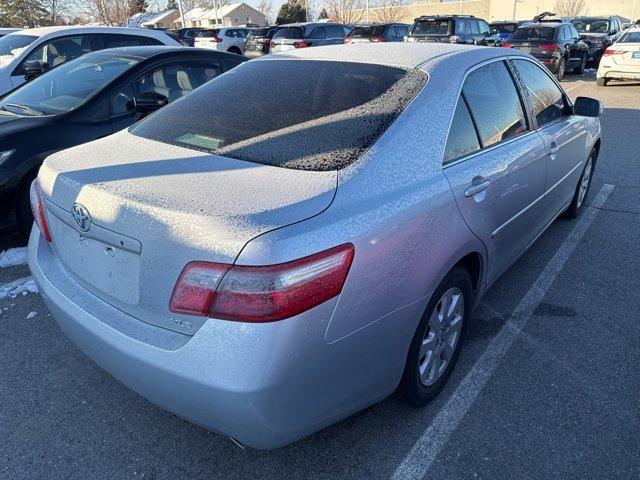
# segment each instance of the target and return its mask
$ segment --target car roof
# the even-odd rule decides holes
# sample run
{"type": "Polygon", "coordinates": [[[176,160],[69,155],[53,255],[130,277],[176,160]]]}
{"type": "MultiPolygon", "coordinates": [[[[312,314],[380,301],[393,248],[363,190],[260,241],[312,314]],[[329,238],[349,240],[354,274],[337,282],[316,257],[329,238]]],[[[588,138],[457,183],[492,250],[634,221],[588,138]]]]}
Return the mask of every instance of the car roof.
{"type": "Polygon", "coordinates": [[[158,46],[134,46],[122,47],[99,50],[85,54],[90,55],[98,54],[104,56],[114,56],[124,55],[136,57],[142,60],[151,58],[166,54],[178,53],[182,56],[187,57],[194,53],[210,57],[216,57],[243,58],[239,56],[229,53],[211,49],[197,48],[189,48],[187,49],[182,46],[168,46],[160,45],[158,46]]]}
{"type": "Polygon", "coordinates": [[[528,57],[527,55],[516,50],[445,43],[418,43],[390,42],[388,43],[357,43],[293,50],[265,56],[253,61],[261,61],[284,60],[294,58],[313,60],[365,63],[399,67],[408,69],[418,67],[429,61],[446,56],[466,56],[475,59],[479,62],[497,57],[518,56],[528,57]]]}
{"type": "Polygon", "coordinates": [[[141,36],[149,36],[166,35],[162,31],[147,29],[120,27],[92,26],[52,26],[50,27],[41,27],[25,29],[20,30],[14,33],[33,35],[41,37],[58,33],[68,34],[75,33],[114,33],[129,34],[141,36]]]}
{"type": "Polygon", "coordinates": [[[299,27],[317,25],[340,25],[340,26],[344,25],[338,22],[296,22],[298,23],[294,23],[278,25],[278,27],[299,27]]]}

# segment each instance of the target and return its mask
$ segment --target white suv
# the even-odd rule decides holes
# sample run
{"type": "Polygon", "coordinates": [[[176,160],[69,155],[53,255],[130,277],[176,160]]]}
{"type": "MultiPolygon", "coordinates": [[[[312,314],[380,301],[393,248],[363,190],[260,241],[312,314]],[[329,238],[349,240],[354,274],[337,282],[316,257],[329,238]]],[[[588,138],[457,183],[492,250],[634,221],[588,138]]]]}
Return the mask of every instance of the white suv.
{"type": "Polygon", "coordinates": [[[114,27],[48,27],[20,30],[0,37],[0,95],[12,90],[31,78],[66,61],[92,51],[108,48],[147,45],[162,45],[179,46],[179,43],[161,31],[146,29],[114,27]]]}
{"type": "Polygon", "coordinates": [[[208,29],[200,31],[195,39],[194,46],[201,48],[206,48],[233,53],[240,55],[244,55],[246,38],[251,29],[243,27],[224,27],[217,29],[208,29]]]}

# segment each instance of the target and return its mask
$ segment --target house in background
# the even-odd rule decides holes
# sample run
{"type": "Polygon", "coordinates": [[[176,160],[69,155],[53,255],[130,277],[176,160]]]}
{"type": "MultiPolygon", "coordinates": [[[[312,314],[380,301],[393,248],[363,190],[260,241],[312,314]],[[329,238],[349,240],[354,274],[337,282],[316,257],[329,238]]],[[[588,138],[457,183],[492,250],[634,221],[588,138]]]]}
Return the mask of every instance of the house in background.
{"type": "Polygon", "coordinates": [[[174,9],[169,9],[158,12],[145,12],[136,14],[129,18],[128,22],[123,26],[137,28],[174,28],[174,21],[180,17],[178,10],[174,9]]]}
{"type": "MultiPolygon", "coordinates": [[[[248,25],[267,26],[267,21],[265,15],[245,3],[232,3],[217,9],[194,8],[184,14],[186,27],[196,27],[208,28],[248,25]]],[[[179,16],[173,22],[173,27],[178,28],[184,27],[179,16]]]]}

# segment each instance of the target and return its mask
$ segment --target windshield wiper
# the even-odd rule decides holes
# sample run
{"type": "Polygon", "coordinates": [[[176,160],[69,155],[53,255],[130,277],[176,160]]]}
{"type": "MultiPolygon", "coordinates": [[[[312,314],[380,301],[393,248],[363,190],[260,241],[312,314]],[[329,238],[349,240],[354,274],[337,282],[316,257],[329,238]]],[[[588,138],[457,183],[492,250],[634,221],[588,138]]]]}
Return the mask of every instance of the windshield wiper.
{"type": "Polygon", "coordinates": [[[14,107],[18,108],[23,111],[30,113],[32,115],[37,116],[41,116],[46,115],[46,112],[35,109],[25,104],[7,103],[6,102],[5,107],[14,107]]]}

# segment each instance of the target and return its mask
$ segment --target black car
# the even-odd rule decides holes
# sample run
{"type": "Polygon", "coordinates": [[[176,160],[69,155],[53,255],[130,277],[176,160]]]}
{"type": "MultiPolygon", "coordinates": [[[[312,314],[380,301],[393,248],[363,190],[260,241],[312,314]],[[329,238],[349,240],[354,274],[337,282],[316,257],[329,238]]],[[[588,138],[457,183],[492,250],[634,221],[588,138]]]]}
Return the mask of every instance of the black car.
{"type": "Polygon", "coordinates": [[[450,16],[423,16],[416,18],[407,38],[408,42],[440,42],[466,44],[487,45],[487,39],[491,36],[489,24],[484,20],[473,16],[461,15],[454,15],[450,16]]]}
{"type": "Polygon", "coordinates": [[[54,152],[106,136],[129,126],[147,114],[188,93],[197,87],[246,60],[241,56],[218,51],[177,47],[154,47],[148,46],[111,49],[89,53],[76,59],[66,62],[4,96],[0,101],[0,218],[14,220],[24,234],[30,230],[32,221],[29,198],[29,187],[45,157],[54,152]]]}
{"type": "Polygon", "coordinates": [[[264,27],[252,29],[246,37],[245,50],[245,56],[249,58],[255,58],[269,53],[270,43],[277,29],[277,25],[270,27],[264,27]]]}
{"type": "Polygon", "coordinates": [[[602,17],[590,16],[575,17],[571,22],[579,33],[581,34],[582,38],[588,46],[588,50],[587,65],[597,68],[601,58],[605,50],[619,39],[623,28],[617,16],[602,17]]]}
{"type": "Polygon", "coordinates": [[[344,38],[344,43],[384,42],[403,42],[405,37],[408,35],[410,26],[402,23],[385,23],[375,24],[371,24],[355,25],[352,31],[344,38]]]}
{"type": "Polygon", "coordinates": [[[588,54],[588,47],[572,24],[563,20],[551,21],[546,20],[541,22],[525,24],[517,29],[511,36],[507,42],[503,43],[502,48],[514,48],[529,53],[535,57],[553,73],[561,81],[567,70],[572,70],[576,75],[584,72],[588,54]]]}
{"type": "Polygon", "coordinates": [[[195,38],[198,34],[204,28],[196,28],[193,27],[189,28],[183,28],[172,30],[166,32],[171,32],[177,35],[177,41],[186,46],[192,47],[194,46],[195,38]]]}

